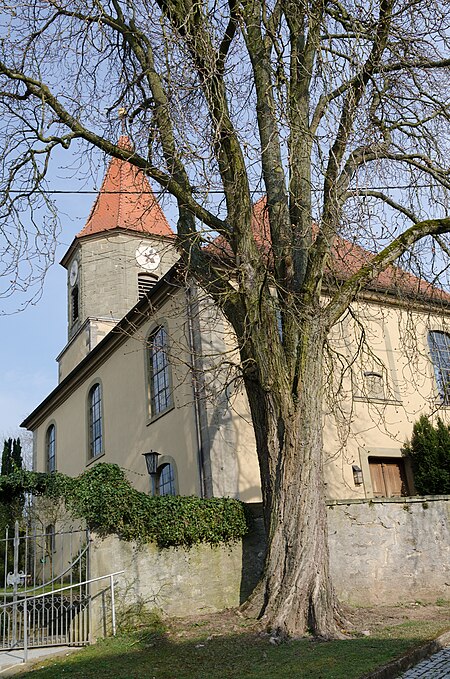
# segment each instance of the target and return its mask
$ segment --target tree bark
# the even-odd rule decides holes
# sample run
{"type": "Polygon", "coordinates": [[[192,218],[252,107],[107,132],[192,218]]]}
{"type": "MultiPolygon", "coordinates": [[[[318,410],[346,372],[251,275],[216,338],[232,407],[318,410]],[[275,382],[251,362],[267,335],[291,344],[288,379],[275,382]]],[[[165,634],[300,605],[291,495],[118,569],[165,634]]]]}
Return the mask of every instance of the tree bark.
{"type": "Polygon", "coordinates": [[[297,395],[277,393],[274,387],[268,392],[247,382],[247,390],[254,421],[258,452],[261,458],[269,460],[270,484],[262,484],[267,536],[267,553],[262,579],[244,608],[262,619],[269,631],[281,638],[304,635],[308,631],[326,638],[339,636],[340,610],[330,578],[327,522],[323,473],[323,350],[326,332],[322,321],[316,319],[303,323],[298,361],[299,369],[298,391],[297,395]]]}

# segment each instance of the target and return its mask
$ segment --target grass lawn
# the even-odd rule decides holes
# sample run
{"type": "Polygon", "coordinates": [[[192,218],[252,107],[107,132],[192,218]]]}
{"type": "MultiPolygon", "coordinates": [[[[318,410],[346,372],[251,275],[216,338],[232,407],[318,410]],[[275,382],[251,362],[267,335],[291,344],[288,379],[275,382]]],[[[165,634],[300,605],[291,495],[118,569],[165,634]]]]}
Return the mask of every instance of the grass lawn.
{"type": "Polygon", "coordinates": [[[63,658],[51,659],[39,663],[19,676],[31,676],[35,679],[87,678],[110,679],[240,679],[355,679],[402,654],[407,650],[437,636],[449,628],[450,606],[424,607],[417,617],[417,609],[410,612],[404,606],[395,614],[393,607],[383,616],[374,617],[360,609],[357,613],[360,631],[354,631],[352,638],[343,641],[319,642],[307,638],[273,646],[267,635],[259,633],[255,624],[230,611],[210,616],[168,621],[166,625],[156,622],[133,632],[123,633],[63,658]],[[368,621],[372,624],[368,629],[360,624],[368,621]]]}

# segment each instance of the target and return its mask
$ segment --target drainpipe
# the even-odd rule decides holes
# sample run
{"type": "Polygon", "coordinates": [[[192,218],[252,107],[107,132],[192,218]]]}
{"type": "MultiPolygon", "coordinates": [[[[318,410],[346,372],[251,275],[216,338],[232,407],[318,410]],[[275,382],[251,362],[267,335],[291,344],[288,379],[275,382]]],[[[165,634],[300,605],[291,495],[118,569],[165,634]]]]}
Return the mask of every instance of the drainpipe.
{"type": "Polygon", "coordinates": [[[192,383],[194,402],[194,410],[198,457],[198,465],[201,493],[201,497],[212,497],[212,490],[210,460],[210,442],[208,421],[205,397],[205,381],[202,357],[201,336],[199,317],[199,304],[196,284],[191,282],[186,285],[185,291],[186,297],[186,308],[188,324],[188,339],[192,370],[192,383]]]}

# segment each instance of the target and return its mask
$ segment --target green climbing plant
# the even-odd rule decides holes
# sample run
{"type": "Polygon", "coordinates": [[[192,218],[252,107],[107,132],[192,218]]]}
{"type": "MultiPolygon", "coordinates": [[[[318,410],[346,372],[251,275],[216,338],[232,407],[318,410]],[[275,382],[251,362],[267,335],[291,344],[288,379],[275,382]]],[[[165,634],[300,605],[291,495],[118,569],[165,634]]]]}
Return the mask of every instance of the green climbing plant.
{"type": "Polygon", "coordinates": [[[239,540],[248,532],[250,519],[242,502],[229,498],[217,498],[203,499],[196,497],[173,496],[151,497],[133,488],[121,468],[113,464],[100,463],[75,478],[59,473],[45,473],[16,470],[5,476],[0,476],[0,502],[8,502],[24,493],[56,499],[63,499],[67,510],[76,518],[84,519],[89,527],[102,535],[115,534],[127,541],[154,542],[160,547],[183,546],[188,547],[201,543],[215,545],[239,540]]]}

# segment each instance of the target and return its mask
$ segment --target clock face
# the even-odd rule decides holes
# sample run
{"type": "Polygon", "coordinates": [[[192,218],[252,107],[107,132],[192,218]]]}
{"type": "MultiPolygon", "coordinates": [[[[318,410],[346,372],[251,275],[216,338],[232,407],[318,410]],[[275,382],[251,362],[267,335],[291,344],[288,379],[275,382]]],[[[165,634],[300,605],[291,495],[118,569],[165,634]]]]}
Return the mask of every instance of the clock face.
{"type": "Polygon", "coordinates": [[[151,271],[157,269],[160,263],[160,256],[157,251],[154,247],[146,244],[140,244],[136,251],[136,260],[139,266],[147,271],[151,271]]]}
{"type": "Polygon", "coordinates": [[[77,260],[73,260],[73,261],[70,268],[69,277],[70,284],[73,288],[77,280],[78,276],[78,264],[77,260]]]}

